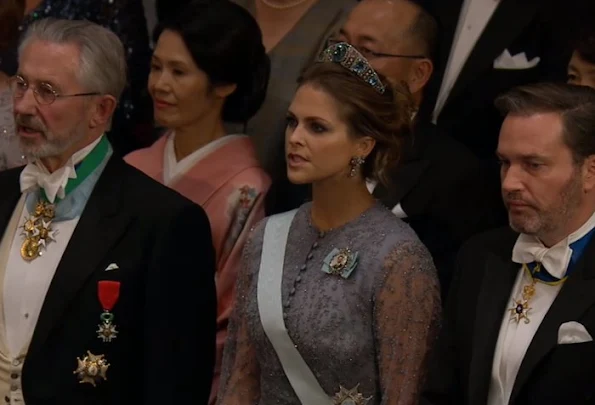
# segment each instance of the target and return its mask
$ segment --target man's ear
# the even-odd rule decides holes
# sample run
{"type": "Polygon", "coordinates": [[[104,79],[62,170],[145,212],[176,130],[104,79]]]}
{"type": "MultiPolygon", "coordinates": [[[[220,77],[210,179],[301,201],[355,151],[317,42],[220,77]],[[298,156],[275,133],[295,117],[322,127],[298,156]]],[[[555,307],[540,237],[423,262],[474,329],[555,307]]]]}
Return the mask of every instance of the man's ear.
{"type": "Polygon", "coordinates": [[[115,97],[111,95],[104,95],[100,96],[97,96],[99,99],[95,101],[95,107],[92,113],[90,122],[90,126],[93,128],[103,125],[107,125],[115,110],[117,106],[117,101],[115,97]]]}
{"type": "Polygon", "coordinates": [[[409,89],[412,94],[418,94],[423,92],[423,90],[429,81],[433,72],[434,68],[432,61],[429,59],[422,59],[414,61],[414,62],[408,78],[407,82],[409,89]]]}

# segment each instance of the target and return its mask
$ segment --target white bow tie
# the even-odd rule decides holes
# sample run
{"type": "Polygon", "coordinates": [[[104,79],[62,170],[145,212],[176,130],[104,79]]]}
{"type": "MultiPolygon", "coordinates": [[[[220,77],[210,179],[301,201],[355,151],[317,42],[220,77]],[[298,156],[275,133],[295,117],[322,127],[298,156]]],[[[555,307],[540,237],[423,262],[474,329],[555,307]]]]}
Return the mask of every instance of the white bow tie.
{"type": "Polygon", "coordinates": [[[47,198],[50,203],[54,203],[56,197],[63,199],[65,196],[65,188],[69,180],[77,177],[72,160],[68,164],[52,173],[50,173],[39,163],[34,162],[27,165],[21,173],[20,178],[20,182],[21,192],[30,191],[39,188],[43,189],[47,198]]]}
{"type": "Polygon", "coordinates": [[[560,279],[563,278],[567,270],[573,252],[566,240],[550,248],[546,247],[535,237],[522,234],[519,237],[513,249],[512,260],[516,263],[526,263],[537,262],[541,263],[548,273],[560,279]]]}

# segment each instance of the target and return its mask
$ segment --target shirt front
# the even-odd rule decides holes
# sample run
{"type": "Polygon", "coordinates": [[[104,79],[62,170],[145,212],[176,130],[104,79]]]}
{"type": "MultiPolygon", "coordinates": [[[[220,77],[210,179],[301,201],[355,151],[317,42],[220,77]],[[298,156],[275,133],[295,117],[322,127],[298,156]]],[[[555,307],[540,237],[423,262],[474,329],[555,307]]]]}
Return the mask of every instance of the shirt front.
{"type": "MultiPolygon", "coordinates": [[[[510,295],[509,304],[504,314],[501,325],[492,366],[492,373],[487,405],[504,405],[509,403],[510,398],[519,369],[526,353],[536,333],[561,289],[563,283],[552,285],[539,282],[534,283],[535,293],[528,303],[531,309],[527,312],[530,322],[526,324],[523,318],[518,322],[512,319],[510,310],[515,306],[514,301],[521,299],[524,286],[532,284],[532,277],[521,267],[510,295]]],[[[569,244],[580,239],[595,228],[595,213],[585,224],[575,232],[555,246],[569,244]]],[[[557,277],[563,277],[567,269],[546,269],[551,274],[557,277]]],[[[516,243],[523,243],[522,238],[516,243]]]]}

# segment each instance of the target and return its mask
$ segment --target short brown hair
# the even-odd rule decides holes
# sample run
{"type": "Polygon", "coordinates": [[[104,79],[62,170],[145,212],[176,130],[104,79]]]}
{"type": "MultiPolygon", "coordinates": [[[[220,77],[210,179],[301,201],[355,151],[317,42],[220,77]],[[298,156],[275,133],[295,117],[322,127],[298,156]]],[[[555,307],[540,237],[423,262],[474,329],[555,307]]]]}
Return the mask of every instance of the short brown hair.
{"type": "Polygon", "coordinates": [[[566,145],[571,149],[574,159],[577,163],[583,162],[585,158],[595,154],[595,90],[586,86],[580,86],[563,83],[541,83],[517,87],[497,98],[495,104],[499,111],[504,115],[528,116],[543,113],[557,113],[561,116],[563,128],[563,138],[566,145]]]}
{"type": "Polygon", "coordinates": [[[21,23],[24,16],[24,12],[25,0],[0,0],[0,50],[15,44],[18,37],[19,32],[18,28],[21,23]]]}
{"type": "Polygon", "coordinates": [[[379,78],[386,87],[385,91],[381,94],[369,84],[345,68],[335,63],[315,63],[305,71],[298,81],[298,85],[310,84],[330,95],[337,102],[341,116],[349,129],[350,135],[357,138],[366,136],[370,136],[376,141],[376,145],[362,166],[362,173],[365,178],[377,180],[388,186],[389,182],[387,175],[392,167],[398,163],[404,138],[410,135],[413,110],[413,104],[410,96],[405,87],[391,85],[384,77],[379,74],[379,78]]]}

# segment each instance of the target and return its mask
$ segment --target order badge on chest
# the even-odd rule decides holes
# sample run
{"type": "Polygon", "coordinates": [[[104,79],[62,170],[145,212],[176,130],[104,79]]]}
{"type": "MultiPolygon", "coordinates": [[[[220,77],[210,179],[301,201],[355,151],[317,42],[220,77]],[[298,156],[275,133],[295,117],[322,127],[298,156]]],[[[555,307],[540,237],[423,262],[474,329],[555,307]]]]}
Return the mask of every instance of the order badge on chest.
{"type": "Polygon", "coordinates": [[[48,244],[55,241],[55,236],[58,232],[53,230],[52,225],[52,221],[55,216],[55,205],[41,199],[36,205],[33,214],[26,218],[22,228],[22,234],[24,238],[20,250],[21,256],[24,260],[29,262],[34,260],[43,255],[44,250],[47,249],[48,244]]]}
{"type": "MultiPolygon", "coordinates": [[[[96,330],[97,338],[104,343],[110,343],[117,338],[118,331],[114,322],[115,317],[112,311],[119,298],[120,292],[120,282],[116,281],[103,280],[98,282],[98,298],[103,310],[99,317],[100,321],[96,330]]],[[[107,373],[110,365],[104,354],[94,354],[88,350],[85,356],[81,358],[77,358],[77,367],[73,373],[78,377],[80,383],[86,383],[90,384],[94,387],[103,380],[107,380],[107,373]]]]}

